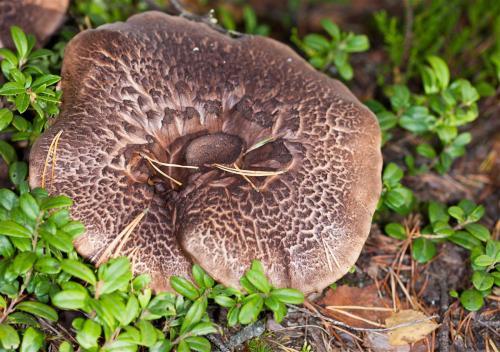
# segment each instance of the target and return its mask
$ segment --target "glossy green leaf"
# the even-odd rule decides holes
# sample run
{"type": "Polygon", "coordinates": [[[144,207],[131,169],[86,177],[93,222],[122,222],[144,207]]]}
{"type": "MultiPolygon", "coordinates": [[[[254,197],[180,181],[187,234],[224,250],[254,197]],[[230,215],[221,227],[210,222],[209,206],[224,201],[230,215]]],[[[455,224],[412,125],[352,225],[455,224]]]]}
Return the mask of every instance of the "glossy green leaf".
{"type": "Polygon", "coordinates": [[[257,320],[258,316],[262,310],[264,303],[264,299],[258,294],[253,294],[248,296],[248,300],[243,304],[239,313],[238,319],[241,324],[249,324],[257,320]]]}
{"type": "Polygon", "coordinates": [[[431,241],[425,238],[420,237],[414,240],[412,250],[413,248],[412,255],[415,260],[420,263],[426,263],[435,256],[437,251],[435,244],[431,241]]]}
{"type": "Polygon", "coordinates": [[[470,290],[465,290],[460,296],[460,301],[465,308],[470,311],[478,311],[484,304],[484,300],[480,292],[474,289],[468,289],[470,290]]]}
{"type": "Polygon", "coordinates": [[[170,283],[172,288],[177,292],[187,298],[193,301],[197,299],[199,297],[199,293],[196,287],[190,282],[186,279],[178,276],[172,276],[170,279],[170,283]]]}
{"type": "Polygon", "coordinates": [[[15,349],[19,347],[20,341],[19,336],[16,330],[11,326],[5,323],[1,323],[3,324],[0,324],[0,342],[2,347],[8,350],[15,349]]]}
{"type": "Polygon", "coordinates": [[[22,341],[20,349],[20,352],[35,352],[39,351],[42,347],[44,342],[44,336],[39,330],[29,327],[24,331],[22,341]]]}
{"type": "Polygon", "coordinates": [[[211,345],[209,341],[205,338],[198,336],[191,336],[186,338],[185,339],[185,340],[189,346],[189,347],[192,351],[201,352],[207,352],[211,351],[211,345]]]}
{"type": "Polygon", "coordinates": [[[407,238],[406,231],[403,225],[399,223],[389,223],[384,228],[387,235],[394,238],[398,239],[403,240],[407,238]]]}
{"type": "Polygon", "coordinates": [[[83,291],[74,289],[72,290],[64,290],[57,293],[52,297],[52,303],[57,307],[63,309],[82,309],[86,305],[88,297],[87,293],[83,291]]]}
{"type": "Polygon", "coordinates": [[[489,230],[484,226],[480,224],[474,223],[469,224],[465,225],[465,229],[473,235],[473,236],[482,241],[486,241],[490,239],[491,238],[489,230]]]}
{"type": "Polygon", "coordinates": [[[181,326],[180,332],[181,334],[189,330],[193,326],[199,322],[200,322],[202,318],[206,311],[207,301],[205,297],[200,297],[192,304],[187,313],[181,326]]]}
{"type": "Polygon", "coordinates": [[[494,282],[494,277],[490,274],[486,272],[480,271],[475,271],[472,277],[472,282],[475,288],[480,291],[484,291],[489,289],[493,286],[494,282]]]}
{"type": "Polygon", "coordinates": [[[271,292],[271,296],[275,298],[279,301],[286,304],[302,304],[304,301],[304,294],[301,292],[295,289],[285,288],[281,288],[279,289],[275,289],[271,292]]]}
{"type": "Polygon", "coordinates": [[[68,259],[63,259],[61,262],[61,266],[62,270],[75,277],[87,282],[92,285],[96,285],[96,278],[93,271],[84,264],[76,260],[68,259]]]}
{"type": "Polygon", "coordinates": [[[76,339],[80,345],[82,347],[86,349],[90,349],[98,346],[98,340],[101,334],[101,326],[97,323],[89,319],[87,319],[83,325],[83,328],[79,331],[78,331],[76,335],[76,339]]]}
{"type": "Polygon", "coordinates": [[[56,311],[50,306],[46,304],[40,302],[34,301],[25,301],[16,305],[15,309],[23,311],[34,315],[50,321],[58,321],[58,315],[56,311]]]}

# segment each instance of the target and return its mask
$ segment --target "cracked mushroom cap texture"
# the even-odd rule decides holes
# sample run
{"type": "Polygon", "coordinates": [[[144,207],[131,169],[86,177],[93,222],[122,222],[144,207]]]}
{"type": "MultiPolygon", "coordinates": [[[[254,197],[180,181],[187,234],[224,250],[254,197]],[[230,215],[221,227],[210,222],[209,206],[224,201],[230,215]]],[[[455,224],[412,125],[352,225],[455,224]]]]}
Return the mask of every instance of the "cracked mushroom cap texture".
{"type": "Polygon", "coordinates": [[[10,35],[10,27],[16,25],[22,28],[26,33],[35,35],[38,43],[44,43],[57,29],[62,23],[69,4],[69,0],[0,0],[0,47],[14,47],[10,35]]]}
{"type": "Polygon", "coordinates": [[[306,293],[320,290],[343,276],[355,262],[368,235],[372,216],[381,191],[380,131],[375,116],[357,100],[343,84],[316,71],[289,48],[271,39],[253,36],[229,37],[203,24],[155,12],[147,12],[130,18],[127,22],[107,25],[80,33],[67,45],[62,74],[63,102],[61,114],[54,123],[36,142],[30,155],[30,182],[32,186],[45,185],[51,193],[62,193],[74,198],[73,215],[86,225],[86,233],[75,241],[78,252],[98,263],[113,255],[130,255],[136,271],[151,273],[154,290],[169,290],[170,275],[189,275],[192,263],[198,263],[219,282],[234,287],[239,286],[239,278],[255,258],[262,262],[271,281],[277,287],[294,287],[306,293]],[[278,171],[266,177],[246,177],[216,168],[214,163],[247,170],[278,171]],[[52,156],[47,157],[52,141],[60,133],[53,171],[52,156]],[[191,169],[160,165],[155,161],[199,167],[191,169]]]}

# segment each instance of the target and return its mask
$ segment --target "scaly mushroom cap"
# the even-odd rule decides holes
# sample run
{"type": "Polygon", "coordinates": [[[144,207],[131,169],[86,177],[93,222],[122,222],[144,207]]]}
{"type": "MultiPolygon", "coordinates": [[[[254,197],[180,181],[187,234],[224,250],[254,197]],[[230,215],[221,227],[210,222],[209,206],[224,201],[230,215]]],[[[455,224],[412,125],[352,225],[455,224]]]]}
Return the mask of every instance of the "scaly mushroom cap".
{"type": "Polygon", "coordinates": [[[62,82],[64,100],[60,117],[38,140],[32,149],[30,161],[30,182],[32,186],[46,185],[51,193],[65,193],[74,199],[73,215],[86,225],[88,231],[76,241],[78,252],[99,263],[114,253],[133,256],[136,272],[151,272],[155,290],[168,290],[170,275],[188,275],[192,261],[198,263],[222,284],[237,287],[239,279],[254,258],[261,260],[273,284],[279,287],[294,287],[304,292],[319,291],[345,274],[357,259],[368,234],[373,213],[381,191],[380,131],[375,117],[340,83],[316,71],[289,48],[271,39],[249,36],[233,39],[202,24],[155,12],[132,16],[126,23],[116,23],[80,33],[68,45],[63,63],[62,82]],[[286,171],[278,175],[250,178],[260,193],[242,176],[214,168],[213,163],[237,164],[240,169],[286,171]],[[197,170],[155,165],[165,174],[181,182],[182,187],[168,180],[147,161],[146,157],[166,163],[199,166],[197,170]],[[61,131],[55,159],[55,170],[51,170],[52,157],[47,158],[51,143],[61,131]],[[272,137],[271,141],[245,154],[252,146],[272,137]]]}
{"type": "Polygon", "coordinates": [[[0,47],[13,47],[10,32],[10,27],[14,25],[20,26],[26,33],[34,34],[38,43],[43,43],[53,34],[63,21],[65,13],[68,7],[69,0],[0,0],[0,47]]]}

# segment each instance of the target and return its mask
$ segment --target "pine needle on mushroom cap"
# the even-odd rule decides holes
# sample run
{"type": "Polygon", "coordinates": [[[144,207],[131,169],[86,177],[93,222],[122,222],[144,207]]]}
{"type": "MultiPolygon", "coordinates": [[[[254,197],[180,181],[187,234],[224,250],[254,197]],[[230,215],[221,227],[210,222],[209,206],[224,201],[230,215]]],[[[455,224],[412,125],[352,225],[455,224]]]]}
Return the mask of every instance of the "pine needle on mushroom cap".
{"type": "Polygon", "coordinates": [[[60,138],[64,130],[60,130],[54,137],[51,142],[46,156],[42,173],[41,178],[41,185],[44,189],[46,185],[46,175],[48,167],[48,165],[52,157],[51,183],[52,183],[54,178],[56,158],[57,148],[59,141],[60,138]]]}
{"type": "Polygon", "coordinates": [[[267,144],[273,142],[280,137],[278,136],[270,136],[272,137],[268,137],[256,143],[248,148],[243,155],[245,155],[251,152],[252,151],[262,147],[267,144]]]}
{"type": "Polygon", "coordinates": [[[236,168],[232,168],[221,164],[213,164],[212,166],[221,170],[224,171],[235,174],[243,176],[262,177],[274,176],[282,174],[286,172],[287,170],[266,171],[260,170],[248,170],[236,168]]]}

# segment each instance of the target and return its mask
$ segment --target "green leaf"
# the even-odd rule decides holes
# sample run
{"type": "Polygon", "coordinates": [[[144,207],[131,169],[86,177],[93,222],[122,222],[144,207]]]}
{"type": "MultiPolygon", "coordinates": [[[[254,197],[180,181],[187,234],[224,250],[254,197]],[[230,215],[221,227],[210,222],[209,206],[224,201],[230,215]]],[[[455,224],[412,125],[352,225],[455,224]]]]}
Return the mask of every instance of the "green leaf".
{"type": "Polygon", "coordinates": [[[404,187],[399,187],[389,191],[386,196],[385,202],[388,207],[397,212],[403,214],[407,212],[407,208],[411,205],[413,197],[413,193],[408,189],[404,187]]]}
{"type": "Polygon", "coordinates": [[[233,299],[229,297],[223,295],[219,295],[214,297],[214,301],[219,305],[226,308],[230,308],[236,305],[236,301],[233,299]]]}
{"type": "Polygon", "coordinates": [[[484,255],[480,255],[473,260],[474,265],[481,267],[486,267],[494,264],[496,259],[491,257],[487,255],[482,254],[484,255]]]}
{"type": "Polygon", "coordinates": [[[88,294],[84,291],[72,289],[73,290],[67,290],[61,291],[55,294],[52,298],[52,303],[57,307],[63,309],[69,309],[73,310],[78,309],[82,309],[87,304],[88,294]]]}
{"type": "Polygon", "coordinates": [[[425,66],[421,68],[421,75],[425,93],[429,95],[432,94],[439,92],[439,88],[436,75],[434,71],[429,67],[425,66]]]}
{"type": "Polygon", "coordinates": [[[459,245],[469,250],[471,250],[481,244],[481,241],[472,236],[471,234],[465,231],[458,231],[451,235],[451,236],[447,238],[454,243],[459,245]]]}
{"type": "Polygon", "coordinates": [[[32,84],[32,88],[35,89],[40,86],[43,85],[49,86],[54,84],[60,81],[61,77],[59,76],[50,74],[46,74],[36,79],[32,84]]]}
{"type": "Polygon", "coordinates": [[[61,268],[61,266],[58,260],[54,258],[50,257],[41,257],[36,261],[35,266],[34,265],[36,271],[46,274],[56,274],[60,272],[61,268]]]}
{"type": "Polygon", "coordinates": [[[430,203],[429,201],[428,213],[429,219],[431,223],[432,224],[433,224],[439,221],[444,222],[448,222],[449,220],[449,216],[446,210],[446,207],[442,204],[437,202],[431,201],[430,203]]]}
{"type": "Polygon", "coordinates": [[[12,39],[19,55],[22,58],[26,58],[28,54],[28,40],[25,34],[22,30],[22,29],[17,26],[12,26],[10,30],[11,32],[12,39]]]}
{"type": "Polygon", "coordinates": [[[418,154],[429,159],[434,159],[436,156],[437,155],[435,150],[431,145],[427,144],[424,143],[417,146],[416,150],[418,154]]]}
{"type": "Polygon", "coordinates": [[[40,210],[40,209],[37,202],[31,194],[27,193],[21,195],[19,199],[20,205],[21,208],[24,213],[29,219],[34,220],[39,216],[40,210]]]}
{"type": "Polygon", "coordinates": [[[10,267],[10,270],[17,275],[21,275],[24,274],[33,267],[33,265],[36,259],[36,255],[34,255],[30,252],[21,252],[15,257],[10,267]]]}
{"type": "Polygon", "coordinates": [[[454,231],[447,222],[444,222],[438,221],[432,224],[432,229],[433,231],[436,235],[445,236],[447,237],[453,235],[454,231]]]}
{"type": "Polygon", "coordinates": [[[394,163],[392,162],[385,167],[383,174],[383,178],[384,184],[386,184],[390,186],[394,186],[395,185],[402,179],[404,175],[402,169],[394,163]]]}
{"type": "Polygon", "coordinates": [[[433,70],[436,77],[437,83],[440,89],[443,90],[447,88],[449,84],[450,76],[449,70],[447,65],[444,60],[436,56],[431,56],[427,58],[427,59],[433,70]]]}
{"type": "Polygon", "coordinates": [[[478,206],[476,206],[467,216],[467,221],[472,222],[476,222],[478,221],[484,216],[485,210],[484,206],[480,205],[478,206]]]}
{"type": "Polygon", "coordinates": [[[494,282],[494,277],[486,272],[480,271],[475,271],[472,277],[472,282],[475,288],[480,291],[484,291],[488,290],[493,286],[494,282]]]}
{"type": "Polygon", "coordinates": [[[345,45],[345,50],[350,53],[355,52],[361,52],[365,51],[369,49],[369,41],[367,36],[365,35],[355,35],[350,37],[349,36],[346,40],[345,45]]]}
{"type": "Polygon", "coordinates": [[[437,251],[434,243],[428,239],[420,237],[413,241],[413,248],[412,255],[415,260],[420,263],[425,263],[431,259],[435,256],[437,251]]]}
{"type": "Polygon", "coordinates": [[[404,226],[399,223],[390,223],[385,226],[385,233],[391,237],[401,240],[403,240],[407,238],[406,231],[404,227],[404,226]]]}
{"type": "Polygon", "coordinates": [[[128,300],[125,310],[124,319],[119,322],[124,326],[128,325],[139,315],[140,311],[139,303],[135,295],[131,295],[128,300]]]}
{"type": "Polygon", "coordinates": [[[268,281],[266,277],[262,272],[255,270],[249,270],[245,273],[245,277],[249,280],[251,284],[257,288],[260,291],[266,294],[270,292],[271,288],[271,286],[268,281]]]}
{"type": "Polygon", "coordinates": [[[180,333],[182,334],[186,332],[194,325],[201,321],[202,318],[206,311],[207,303],[206,297],[201,297],[196,299],[187,312],[183,322],[181,326],[180,333]]]}
{"type": "Polygon", "coordinates": [[[243,275],[240,279],[240,283],[243,288],[244,289],[250,294],[258,292],[258,289],[250,283],[250,281],[244,276],[243,275]]]}
{"type": "Polygon", "coordinates": [[[192,336],[185,338],[185,340],[189,346],[190,349],[197,352],[210,352],[211,350],[211,345],[209,341],[205,338],[197,336],[192,336]]]}
{"type": "Polygon", "coordinates": [[[330,43],[324,36],[317,34],[313,33],[308,35],[304,37],[304,41],[305,45],[315,51],[320,52],[328,50],[330,47],[330,43]]]}
{"type": "Polygon", "coordinates": [[[487,255],[495,259],[499,252],[500,243],[499,241],[489,240],[488,239],[486,246],[486,252],[485,250],[486,255],[487,255]]]}
{"type": "Polygon", "coordinates": [[[482,241],[486,241],[490,239],[491,238],[489,230],[484,226],[476,223],[471,223],[473,224],[469,224],[465,225],[465,229],[473,235],[473,236],[482,241]]]}
{"type": "Polygon", "coordinates": [[[395,127],[397,125],[398,121],[398,117],[393,113],[389,111],[382,111],[376,114],[380,127],[382,131],[386,131],[391,129],[395,127]]]}
{"type": "Polygon", "coordinates": [[[47,210],[57,208],[61,208],[68,207],[72,206],[73,202],[70,197],[64,196],[57,196],[53,197],[49,197],[44,199],[41,203],[41,209],[43,210],[47,210]]]}
{"type": "Polygon", "coordinates": [[[12,121],[13,119],[13,114],[9,109],[3,108],[4,109],[0,109],[0,131],[4,130],[12,121]]]}
{"type": "Polygon", "coordinates": [[[99,294],[103,294],[110,293],[116,290],[118,290],[126,286],[131,279],[132,275],[130,268],[130,263],[127,257],[121,257],[109,261],[104,267],[102,271],[99,271],[99,281],[100,281],[98,286],[99,294]]]}
{"type": "Polygon", "coordinates": [[[193,277],[197,285],[201,288],[205,288],[204,276],[206,275],[206,274],[202,268],[199,265],[195,264],[194,266],[193,264],[192,271],[193,277]]]}
{"type": "MultiPolygon", "coordinates": [[[[22,341],[20,349],[20,352],[34,352],[38,351],[42,348],[44,340],[44,335],[39,331],[29,326],[24,332],[22,341]]],[[[61,351],[61,349],[58,350],[61,351]]]]}
{"type": "Polygon", "coordinates": [[[20,113],[24,113],[27,109],[29,107],[30,101],[30,97],[27,93],[23,92],[16,96],[15,100],[15,104],[17,109],[19,112],[20,113]]]}
{"type": "Polygon", "coordinates": [[[61,262],[61,266],[62,270],[75,277],[87,282],[88,283],[95,286],[96,284],[96,278],[94,272],[84,264],[77,260],[67,259],[63,259],[61,262]]]}
{"type": "Polygon", "coordinates": [[[262,310],[264,302],[264,299],[258,294],[252,294],[246,298],[246,302],[243,304],[239,313],[238,319],[241,324],[249,324],[257,320],[258,316],[262,310]]]}
{"type": "Polygon", "coordinates": [[[6,48],[0,48],[0,57],[2,57],[7,61],[13,66],[17,66],[18,64],[17,56],[10,50],[6,48]]]}
{"type": "Polygon", "coordinates": [[[15,193],[8,189],[4,188],[0,189],[0,205],[4,208],[9,211],[11,210],[17,205],[18,199],[15,193]]]}
{"type": "Polygon", "coordinates": [[[177,352],[190,352],[191,350],[188,343],[187,343],[185,340],[185,339],[180,341],[177,347],[177,352]]]}
{"type": "Polygon", "coordinates": [[[399,121],[400,126],[405,129],[416,134],[423,133],[431,129],[436,119],[431,115],[426,107],[422,106],[412,106],[404,112],[399,121]]]}
{"type": "Polygon", "coordinates": [[[237,325],[238,323],[238,319],[240,311],[240,308],[236,306],[233,306],[228,312],[227,319],[227,323],[229,327],[233,327],[237,325]]]}
{"type": "Polygon", "coordinates": [[[97,323],[89,319],[87,319],[83,325],[83,328],[77,333],[76,338],[81,347],[86,349],[90,349],[98,346],[98,340],[101,334],[101,326],[97,323]]]}
{"type": "Polygon", "coordinates": [[[193,301],[194,301],[198,298],[200,294],[194,285],[186,279],[178,276],[172,276],[170,279],[170,283],[172,288],[177,292],[183,296],[193,301]]]}
{"type": "Polygon", "coordinates": [[[9,177],[11,181],[14,185],[19,186],[26,178],[28,172],[28,168],[26,163],[24,162],[14,161],[9,167],[9,177]]]}
{"type": "Polygon", "coordinates": [[[270,296],[275,298],[279,301],[286,304],[302,304],[304,301],[304,294],[301,292],[297,290],[288,288],[282,288],[278,289],[273,289],[270,296]]]}
{"type": "Polygon", "coordinates": [[[6,82],[0,89],[0,95],[7,96],[11,96],[23,93],[25,93],[25,88],[23,84],[16,82],[6,82]]]}
{"type": "Polygon", "coordinates": [[[325,30],[334,40],[339,41],[341,38],[341,32],[338,26],[328,19],[322,19],[320,22],[321,25],[325,30]]]}
{"type": "Polygon", "coordinates": [[[148,321],[144,320],[140,320],[136,325],[139,329],[141,334],[141,345],[149,347],[155,344],[157,340],[157,337],[156,330],[152,324],[148,321]]]}
{"type": "Polygon", "coordinates": [[[461,208],[457,206],[452,206],[448,208],[448,213],[454,218],[461,222],[463,222],[465,219],[465,214],[462,208],[461,208]]]}
{"type": "Polygon", "coordinates": [[[25,301],[16,305],[15,309],[23,311],[37,316],[50,321],[54,321],[54,322],[58,320],[58,315],[56,311],[51,307],[43,303],[34,301],[25,301]]]}
{"type": "Polygon", "coordinates": [[[212,334],[217,332],[217,330],[211,322],[201,322],[197,324],[190,330],[190,334],[192,334],[198,336],[203,335],[212,334]]]}
{"type": "Polygon", "coordinates": [[[20,238],[31,238],[31,231],[24,227],[10,220],[6,220],[4,221],[0,221],[0,235],[3,235],[11,237],[20,238]]]}
{"type": "Polygon", "coordinates": [[[461,295],[460,296],[460,301],[465,308],[470,311],[477,311],[484,305],[484,301],[482,296],[481,293],[474,289],[469,289],[464,291],[463,291],[461,295]]]}
{"type": "Polygon", "coordinates": [[[7,165],[8,165],[17,160],[17,155],[15,149],[8,143],[2,140],[0,140],[0,155],[4,160],[7,165]]]}
{"type": "Polygon", "coordinates": [[[19,346],[20,342],[19,336],[17,332],[14,328],[9,325],[8,325],[4,323],[0,324],[0,342],[2,347],[8,350],[15,349],[19,346]]]}

